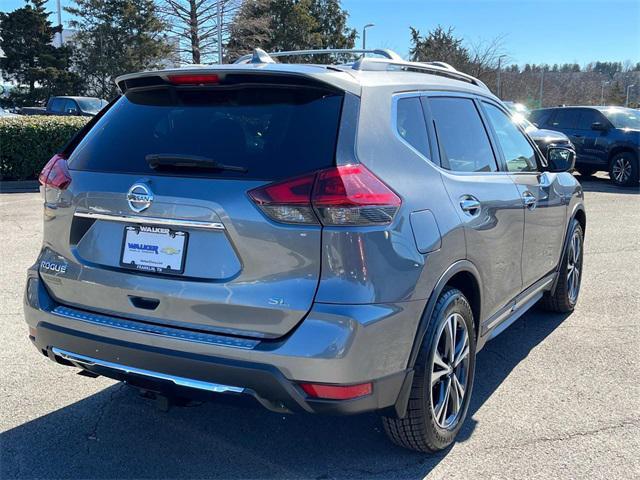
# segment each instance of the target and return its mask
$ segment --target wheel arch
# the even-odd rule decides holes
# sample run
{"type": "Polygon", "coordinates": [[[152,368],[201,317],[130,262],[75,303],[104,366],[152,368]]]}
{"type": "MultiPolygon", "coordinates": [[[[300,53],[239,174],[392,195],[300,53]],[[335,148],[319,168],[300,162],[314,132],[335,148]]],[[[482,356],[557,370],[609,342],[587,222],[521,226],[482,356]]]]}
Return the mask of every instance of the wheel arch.
{"type": "Polygon", "coordinates": [[[575,207],[567,223],[564,241],[559,261],[556,267],[556,275],[551,288],[550,289],[551,294],[555,293],[558,280],[558,273],[567,249],[569,245],[571,229],[575,219],[580,225],[585,236],[587,223],[586,220],[586,213],[582,204],[575,205],[575,207]]]}
{"type": "Polygon", "coordinates": [[[612,161],[615,156],[621,153],[630,153],[637,159],[638,159],[638,155],[637,154],[633,149],[632,147],[621,145],[623,146],[616,146],[610,150],[607,163],[607,164],[610,169],[612,161]]]}
{"type": "Polygon", "coordinates": [[[441,276],[437,282],[431,294],[421,317],[415,337],[408,363],[408,368],[413,368],[419,352],[423,340],[430,323],[431,317],[438,299],[445,287],[449,286],[459,289],[465,296],[469,302],[472,310],[476,336],[478,335],[482,316],[482,285],[479,273],[477,269],[473,263],[465,259],[457,261],[450,266],[441,276]]]}

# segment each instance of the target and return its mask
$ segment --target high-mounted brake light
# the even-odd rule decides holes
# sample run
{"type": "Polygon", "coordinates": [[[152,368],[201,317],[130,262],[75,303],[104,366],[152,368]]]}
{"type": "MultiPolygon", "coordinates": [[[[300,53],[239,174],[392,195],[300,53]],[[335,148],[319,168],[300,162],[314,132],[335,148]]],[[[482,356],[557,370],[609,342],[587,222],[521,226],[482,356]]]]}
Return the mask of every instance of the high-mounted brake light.
{"type": "Polygon", "coordinates": [[[40,184],[46,187],[51,187],[60,190],[65,190],[70,184],[72,180],[68,170],[66,158],[60,154],[55,154],[44,167],[38,178],[40,184]]]}
{"type": "Polygon", "coordinates": [[[250,191],[249,195],[267,216],[280,223],[318,224],[318,218],[323,225],[332,226],[357,225],[379,225],[390,224],[401,204],[401,200],[392,190],[361,164],[334,167],[303,176],[274,183],[250,191]]]}
{"type": "Polygon", "coordinates": [[[354,385],[334,385],[305,383],[301,383],[300,386],[309,397],[334,400],[345,400],[357,398],[368,395],[372,393],[372,382],[354,385]]]}
{"type": "Polygon", "coordinates": [[[218,74],[177,74],[175,75],[168,75],[169,82],[175,85],[193,85],[214,84],[218,84],[220,81],[218,74]]]}

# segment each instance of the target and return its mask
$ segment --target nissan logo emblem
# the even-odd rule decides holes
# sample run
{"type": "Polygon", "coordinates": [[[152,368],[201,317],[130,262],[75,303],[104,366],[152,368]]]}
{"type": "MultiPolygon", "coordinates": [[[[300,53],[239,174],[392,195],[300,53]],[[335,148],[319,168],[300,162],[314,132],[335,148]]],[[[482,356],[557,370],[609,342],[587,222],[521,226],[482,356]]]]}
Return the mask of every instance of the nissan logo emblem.
{"type": "Polygon", "coordinates": [[[127,194],[127,201],[132,211],[140,212],[148,208],[152,203],[154,198],[153,194],[148,186],[142,183],[135,183],[129,190],[127,194]]]}

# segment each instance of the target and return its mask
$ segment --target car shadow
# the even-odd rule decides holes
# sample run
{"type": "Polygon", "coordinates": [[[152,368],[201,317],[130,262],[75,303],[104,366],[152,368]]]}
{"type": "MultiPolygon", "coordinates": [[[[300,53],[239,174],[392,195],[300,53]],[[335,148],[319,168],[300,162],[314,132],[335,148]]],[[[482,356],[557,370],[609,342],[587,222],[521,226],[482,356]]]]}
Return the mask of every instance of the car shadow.
{"type": "Polygon", "coordinates": [[[609,178],[607,174],[599,174],[591,176],[576,175],[576,177],[582,186],[585,192],[600,192],[604,193],[627,194],[636,195],[640,194],[640,185],[633,187],[622,187],[616,186],[609,178]]]}
{"type": "MultiPolygon", "coordinates": [[[[208,403],[192,407],[171,408],[167,413],[153,407],[152,402],[122,384],[116,384],[98,393],[0,434],[0,478],[110,478],[309,478],[316,479],[353,478],[423,478],[447,455],[448,450],[432,456],[403,450],[387,441],[377,415],[369,414],[352,417],[326,417],[307,415],[280,415],[257,408],[246,408],[208,403]]],[[[551,315],[533,310],[490,343],[478,355],[476,380],[469,415],[460,435],[461,442],[467,440],[477,425],[473,416],[523,358],[566,318],[561,315],[551,315]]],[[[39,399],[29,398],[24,402],[35,402],[39,399]]]]}

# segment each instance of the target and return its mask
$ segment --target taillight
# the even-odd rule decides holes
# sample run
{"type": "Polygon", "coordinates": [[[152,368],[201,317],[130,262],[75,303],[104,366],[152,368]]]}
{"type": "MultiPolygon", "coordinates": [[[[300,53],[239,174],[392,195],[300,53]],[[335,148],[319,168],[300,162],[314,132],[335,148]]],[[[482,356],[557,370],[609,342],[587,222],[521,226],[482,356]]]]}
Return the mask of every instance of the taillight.
{"type": "Polygon", "coordinates": [[[61,190],[65,190],[70,184],[72,179],[71,178],[67,166],[67,162],[63,155],[55,154],[44,167],[38,178],[40,184],[46,187],[52,187],[61,190]]]}
{"type": "Polygon", "coordinates": [[[334,167],[303,176],[275,183],[250,191],[249,195],[265,214],[274,220],[283,223],[318,224],[318,218],[323,225],[332,226],[357,225],[382,225],[391,223],[402,201],[395,193],[364,166],[359,164],[334,167]]]}
{"type": "Polygon", "coordinates": [[[372,382],[367,383],[352,385],[334,385],[305,383],[301,383],[300,386],[307,395],[314,398],[336,400],[345,400],[357,398],[368,395],[372,393],[372,382]]]}
{"type": "Polygon", "coordinates": [[[257,204],[266,215],[276,221],[284,223],[307,224],[319,224],[313,210],[311,203],[311,194],[315,179],[315,174],[311,174],[271,184],[263,187],[249,191],[249,195],[253,201],[257,204]]]}

